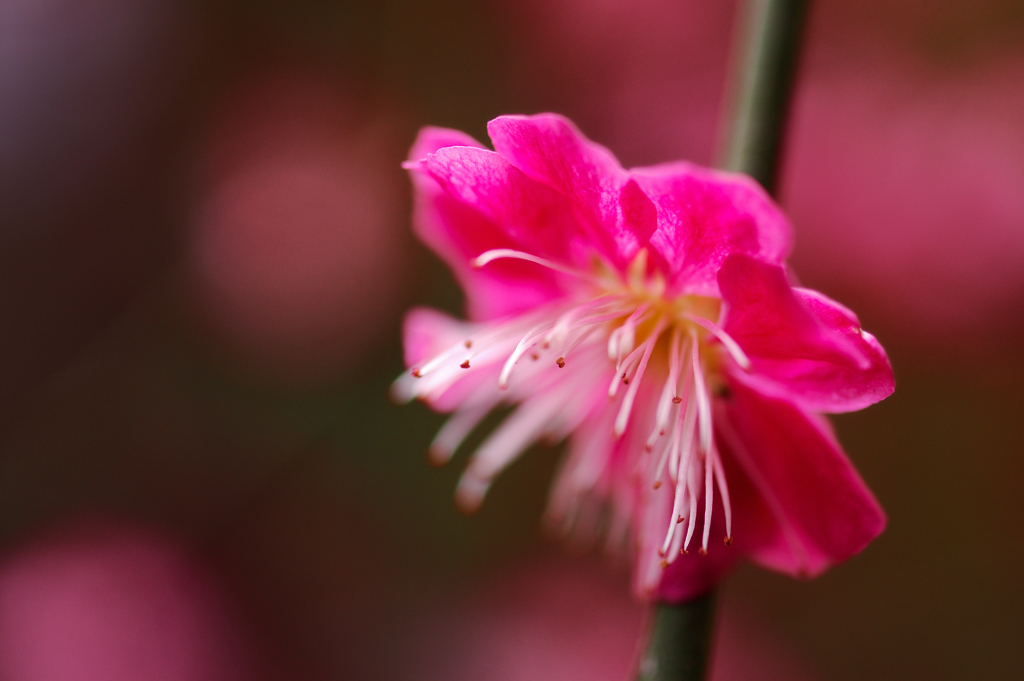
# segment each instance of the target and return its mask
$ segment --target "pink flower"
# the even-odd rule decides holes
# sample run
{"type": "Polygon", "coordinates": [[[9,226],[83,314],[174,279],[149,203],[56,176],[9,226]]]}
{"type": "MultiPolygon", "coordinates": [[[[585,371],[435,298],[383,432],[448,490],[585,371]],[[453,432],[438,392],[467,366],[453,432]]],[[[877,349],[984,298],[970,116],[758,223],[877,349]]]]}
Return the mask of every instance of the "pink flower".
{"type": "Polygon", "coordinates": [[[504,404],[518,406],[476,450],[458,487],[457,500],[466,510],[477,507],[495,476],[535,441],[570,439],[567,455],[552,492],[550,520],[583,533],[605,525],[610,546],[622,546],[628,536],[637,555],[635,585],[640,595],[678,601],[708,590],[741,556],[792,575],[811,576],[858,552],[885,527],[884,513],[841,450],[821,413],[859,410],[893,392],[892,371],[883,349],[850,311],[817,292],[790,286],[783,263],[791,247],[791,228],[785,216],[753,180],[680,162],[624,171],[608,150],[585,139],[566,118],[546,115],[499,117],[487,126],[496,152],[457,131],[424,128],[408,161],[416,191],[415,224],[419,236],[450,265],[466,291],[470,321],[463,322],[429,309],[412,310],[406,319],[405,350],[409,371],[395,383],[396,397],[423,399],[435,409],[453,414],[434,440],[431,457],[443,463],[487,413],[504,404]]]}

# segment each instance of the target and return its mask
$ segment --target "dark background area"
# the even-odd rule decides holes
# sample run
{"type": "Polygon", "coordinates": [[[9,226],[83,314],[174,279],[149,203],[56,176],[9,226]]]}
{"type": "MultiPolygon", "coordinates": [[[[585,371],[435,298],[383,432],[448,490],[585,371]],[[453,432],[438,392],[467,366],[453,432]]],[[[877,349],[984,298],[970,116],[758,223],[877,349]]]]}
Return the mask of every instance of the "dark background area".
{"type": "MultiPolygon", "coordinates": [[[[0,676],[6,679],[143,678],[237,679],[619,679],[630,667],[643,610],[629,600],[626,573],[597,554],[571,555],[541,537],[539,519],[559,450],[535,449],[501,477],[478,516],[460,517],[451,501],[461,462],[430,470],[423,452],[443,419],[420,405],[395,407],[386,396],[400,370],[400,315],[414,303],[460,311],[460,293],[442,266],[410,236],[408,186],[399,165],[420,125],[448,125],[485,140],[485,122],[502,113],[564,112],[629,166],[686,158],[710,164],[718,136],[736,7],[710,0],[491,0],[193,3],[164,0],[1,0],[0,29],[0,676]]],[[[898,391],[879,406],[835,419],[841,441],[890,514],[890,527],[866,552],[814,582],[798,582],[746,566],[724,584],[716,679],[1014,679],[1024,677],[1024,494],[1024,360],[1024,5],[1000,0],[821,0],[812,9],[784,163],[781,200],[797,226],[794,267],[804,282],[850,305],[886,346],[896,371],[898,391]]]]}

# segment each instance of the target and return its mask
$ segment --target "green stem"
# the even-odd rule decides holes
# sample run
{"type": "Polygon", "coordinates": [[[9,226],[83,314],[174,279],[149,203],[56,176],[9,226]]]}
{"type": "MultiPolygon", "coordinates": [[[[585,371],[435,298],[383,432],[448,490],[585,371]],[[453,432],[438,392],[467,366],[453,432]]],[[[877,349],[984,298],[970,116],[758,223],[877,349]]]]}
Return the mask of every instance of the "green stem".
{"type": "MultiPolygon", "coordinates": [[[[734,95],[730,128],[719,167],[749,174],[771,193],[775,193],[779,156],[808,0],[747,0],[741,54],[737,56],[736,91],[734,95]]],[[[636,681],[703,681],[707,669],[712,630],[714,595],[708,594],[681,604],[656,603],[654,610],[649,642],[640,663],[636,681]]]]}
{"type": "Polygon", "coordinates": [[[719,165],[726,169],[747,173],[760,182],[770,193],[774,193],[780,152],[800,44],[800,37],[809,0],[747,0],[742,53],[737,55],[736,89],[734,93],[731,122],[725,147],[719,165]]]}
{"type": "Polygon", "coordinates": [[[714,608],[714,594],[708,594],[681,604],[657,603],[654,610],[649,642],[640,663],[636,681],[697,681],[704,679],[708,661],[714,608]]]}

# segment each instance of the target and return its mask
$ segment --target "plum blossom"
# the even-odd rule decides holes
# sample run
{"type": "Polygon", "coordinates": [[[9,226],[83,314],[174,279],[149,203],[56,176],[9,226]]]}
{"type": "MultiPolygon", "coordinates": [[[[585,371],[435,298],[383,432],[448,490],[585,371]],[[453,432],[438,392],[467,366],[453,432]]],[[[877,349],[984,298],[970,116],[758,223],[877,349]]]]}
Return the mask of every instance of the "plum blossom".
{"type": "Polygon", "coordinates": [[[552,490],[547,520],[567,532],[603,533],[610,548],[624,548],[635,555],[635,589],[640,596],[675,602],[707,591],[742,557],[795,576],[812,576],[862,550],[885,527],[885,514],[842,451],[822,413],[854,411],[887,397],[895,385],[884,349],[848,309],[817,292],[793,286],[784,264],[792,243],[790,222],[753,179],[681,162],[624,170],[608,150],[586,139],[570,121],[553,114],[499,117],[487,125],[494,152],[459,131],[424,128],[407,161],[415,189],[414,226],[420,238],[449,264],[466,293],[468,322],[428,309],[411,310],[405,321],[406,372],[393,385],[397,399],[422,399],[436,410],[453,413],[431,444],[433,462],[445,463],[487,414],[504,405],[514,409],[473,453],[455,494],[461,508],[475,510],[496,476],[534,442],[568,440],[568,449],[552,490]]]}

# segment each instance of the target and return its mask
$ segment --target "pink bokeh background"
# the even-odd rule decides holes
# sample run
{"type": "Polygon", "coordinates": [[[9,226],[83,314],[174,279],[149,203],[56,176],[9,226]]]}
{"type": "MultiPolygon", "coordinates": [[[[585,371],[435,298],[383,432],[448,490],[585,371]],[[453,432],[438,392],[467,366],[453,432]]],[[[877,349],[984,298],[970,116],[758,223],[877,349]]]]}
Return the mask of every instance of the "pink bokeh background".
{"type": "Polygon", "coordinates": [[[237,624],[233,622],[214,581],[193,558],[173,541],[153,531],[104,520],[76,520],[53,530],[10,552],[0,564],[0,678],[27,681],[113,681],[147,679],[158,681],[239,681],[253,677],[237,624]]]}
{"type": "MultiPolygon", "coordinates": [[[[631,166],[682,158],[711,164],[719,144],[737,5],[713,0],[443,0],[169,3],[162,0],[7,0],[0,11],[0,406],[0,677],[14,681],[143,678],[619,679],[629,672],[644,616],[617,573],[596,554],[567,558],[539,538],[538,526],[558,452],[544,447],[510,469],[475,519],[458,517],[450,501],[460,466],[428,471],[422,456],[439,422],[423,409],[396,409],[385,397],[400,368],[398,320],[414,302],[459,312],[462,302],[450,277],[410,236],[408,184],[399,166],[420,125],[448,125],[484,139],[484,123],[498,114],[559,111],[631,166]]],[[[817,582],[796,582],[744,568],[722,588],[715,679],[905,679],[1020,678],[1024,673],[1017,633],[1024,628],[1021,392],[1024,284],[1024,9],[1010,0],[822,0],[812,5],[783,161],[781,201],[796,225],[795,271],[804,283],[850,305],[889,350],[897,375],[897,394],[868,412],[835,419],[843,444],[889,513],[890,527],[866,552],[817,582]]]]}

